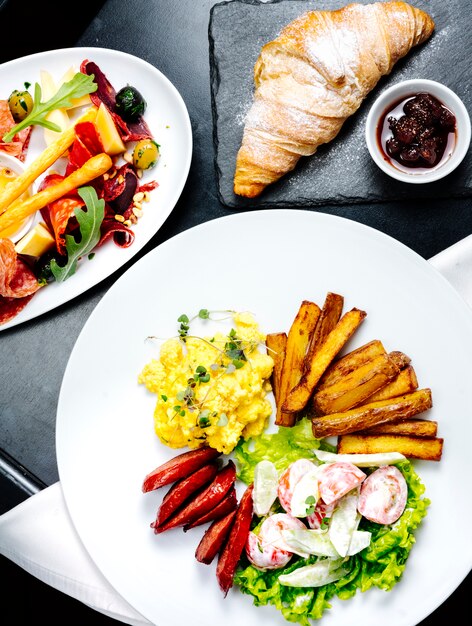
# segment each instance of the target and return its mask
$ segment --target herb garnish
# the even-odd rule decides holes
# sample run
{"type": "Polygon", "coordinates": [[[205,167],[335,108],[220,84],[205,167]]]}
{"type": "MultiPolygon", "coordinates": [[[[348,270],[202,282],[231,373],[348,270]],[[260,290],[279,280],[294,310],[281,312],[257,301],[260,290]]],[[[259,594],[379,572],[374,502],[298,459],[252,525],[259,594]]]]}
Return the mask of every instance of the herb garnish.
{"type": "Polygon", "coordinates": [[[104,211],[105,203],[103,199],[98,199],[95,189],[91,186],[78,188],[79,194],[86,204],[87,212],[77,207],[74,212],[76,218],[79,224],[81,237],[79,242],[71,235],[65,235],[67,255],[67,262],[64,266],[60,266],[55,259],[52,259],[50,265],[52,274],[58,282],[63,282],[75,273],[79,258],[89,253],[98,243],[100,239],[100,229],[104,216],[104,211]]]}
{"type": "Polygon", "coordinates": [[[34,98],[34,103],[31,112],[20,122],[13,127],[2,138],[5,143],[10,142],[18,132],[29,126],[35,125],[39,125],[56,132],[60,132],[61,128],[56,124],[51,122],[46,119],[51,112],[57,109],[66,108],[72,105],[72,101],[85,95],[97,91],[97,85],[94,81],[94,77],[78,72],[74,76],[70,81],[63,83],[55,95],[45,102],[41,102],[42,93],[39,83],[35,83],[34,98]]]}

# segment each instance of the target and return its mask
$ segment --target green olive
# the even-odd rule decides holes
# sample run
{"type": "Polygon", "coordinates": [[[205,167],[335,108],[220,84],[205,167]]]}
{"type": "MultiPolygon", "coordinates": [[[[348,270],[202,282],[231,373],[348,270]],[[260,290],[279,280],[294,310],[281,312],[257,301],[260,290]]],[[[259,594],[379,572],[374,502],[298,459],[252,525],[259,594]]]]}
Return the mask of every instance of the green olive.
{"type": "Polygon", "coordinates": [[[136,145],[133,152],[133,163],[136,168],[146,170],[155,166],[159,158],[159,145],[152,139],[148,138],[139,141],[136,145]]]}
{"type": "Polygon", "coordinates": [[[26,118],[26,117],[31,111],[33,107],[33,99],[28,91],[24,91],[14,90],[11,94],[8,101],[10,110],[15,121],[20,122],[26,118]]]}

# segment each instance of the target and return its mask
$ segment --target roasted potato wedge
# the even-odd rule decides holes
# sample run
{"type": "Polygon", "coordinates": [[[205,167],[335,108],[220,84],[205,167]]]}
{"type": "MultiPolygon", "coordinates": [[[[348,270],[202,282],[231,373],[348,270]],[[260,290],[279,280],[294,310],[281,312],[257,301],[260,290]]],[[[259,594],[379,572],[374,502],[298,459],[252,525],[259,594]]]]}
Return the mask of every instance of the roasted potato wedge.
{"type": "Polygon", "coordinates": [[[293,321],[287,336],[285,355],[280,379],[279,392],[279,401],[277,408],[275,423],[282,426],[294,426],[297,416],[292,412],[287,413],[282,409],[285,399],[292,388],[297,385],[302,375],[302,371],[304,358],[321,312],[320,308],[316,303],[304,300],[301,304],[297,314],[293,321]]]}
{"type": "Polygon", "coordinates": [[[287,339],[287,335],[284,331],[277,333],[271,333],[266,335],[266,346],[268,354],[272,357],[274,364],[271,382],[276,404],[278,406],[280,399],[280,384],[282,371],[285,355],[287,339]]]}
{"type": "Polygon", "coordinates": [[[332,385],[314,393],[312,404],[315,415],[324,415],[348,410],[363,403],[374,393],[382,388],[397,377],[400,371],[395,360],[391,358],[389,354],[383,354],[365,363],[332,385]]]}
{"type": "Polygon", "coordinates": [[[306,370],[311,362],[315,353],[324,342],[327,337],[337,324],[341,316],[344,304],[344,297],[338,294],[332,292],[328,292],[319,317],[306,354],[303,369],[306,370]]]}
{"type": "Polygon", "coordinates": [[[406,435],[364,435],[356,434],[354,435],[343,435],[338,438],[337,451],[340,454],[351,453],[362,454],[366,454],[382,452],[399,452],[408,458],[412,458],[435,461],[440,461],[442,455],[443,445],[443,439],[436,437],[418,437],[406,435]]]}
{"type": "Polygon", "coordinates": [[[332,363],[321,378],[317,386],[318,390],[334,384],[368,361],[380,355],[386,354],[385,348],[380,340],[373,340],[358,348],[349,352],[332,363]]]}
{"type": "Polygon", "coordinates": [[[323,374],[336,356],[348,341],[367,315],[366,312],[356,308],[354,308],[344,314],[320,347],[315,353],[311,361],[296,385],[291,390],[282,406],[283,412],[295,413],[303,410],[306,406],[318,382],[323,374]]]}
{"type": "Polygon", "coordinates": [[[400,422],[391,422],[380,424],[364,431],[359,431],[355,434],[363,434],[367,435],[378,434],[388,434],[409,435],[417,437],[434,437],[437,435],[438,425],[437,421],[422,419],[413,419],[400,420],[400,422]]]}
{"type": "Polygon", "coordinates": [[[412,365],[408,365],[400,371],[397,377],[385,386],[374,393],[366,401],[370,403],[395,397],[410,393],[416,390],[419,386],[415,370],[412,365]]]}
{"type": "Polygon", "coordinates": [[[432,394],[428,387],[402,396],[386,400],[365,404],[345,412],[341,412],[313,418],[312,422],[313,434],[318,439],[330,436],[351,433],[369,428],[382,423],[392,421],[398,421],[412,417],[432,407],[432,394]]]}

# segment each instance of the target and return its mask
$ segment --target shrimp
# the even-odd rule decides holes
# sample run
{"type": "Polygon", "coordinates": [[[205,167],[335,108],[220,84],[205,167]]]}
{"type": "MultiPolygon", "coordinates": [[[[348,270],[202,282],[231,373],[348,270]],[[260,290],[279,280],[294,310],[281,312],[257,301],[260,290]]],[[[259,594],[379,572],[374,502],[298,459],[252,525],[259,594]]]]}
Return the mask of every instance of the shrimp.
{"type": "Polygon", "coordinates": [[[302,528],[306,530],[306,526],[298,519],[284,513],[278,513],[268,516],[261,525],[258,533],[250,532],[246,544],[246,553],[249,560],[257,569],[264,571],[270,569],[277,569],[283,567],[288,564],[294,553],[288,546],[282,536],[282,530],[302,528]]]}

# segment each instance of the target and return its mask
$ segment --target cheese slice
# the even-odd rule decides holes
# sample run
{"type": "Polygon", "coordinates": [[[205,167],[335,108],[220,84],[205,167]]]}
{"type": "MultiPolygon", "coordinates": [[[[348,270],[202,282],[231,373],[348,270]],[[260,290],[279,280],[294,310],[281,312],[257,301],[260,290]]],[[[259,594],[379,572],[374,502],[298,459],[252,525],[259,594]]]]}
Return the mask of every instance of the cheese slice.
{"type": "MultiPolygon", "coordinates": [[[[46,117],[47,121],[58,125],[61,131],[55,131],[48,129],[44,129],[44,136],[46,144],[48,145],[57,140],[59,133],[67,129],[70,125],[70,119],[65,109],[57,109],[50,112],[46,117]]],[[[51,74],[46,70],[40,70],[40,76],[42,97],[42,101],[45,102],[55,95],[59,87],[55,82],[51,74]]]]}
{"type": "Polygon", "coordinates": [[[34,257],[39,257],[50,249],[55,245],[55,240],[44,223],[40,222],[17,242],[15,249],[18,254],[22,254],[34,257]]]}
{"type": "Polygon", "coordinates": [[[95,122],[105,152],[111,156],[123,153],[126,149],[117,129],[112,117],[105,105],[101,103],[98,110],[95,122]]]}

